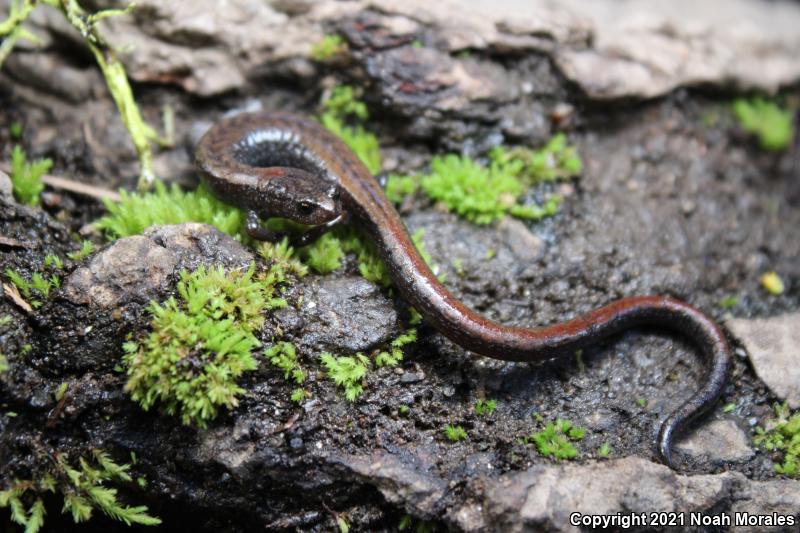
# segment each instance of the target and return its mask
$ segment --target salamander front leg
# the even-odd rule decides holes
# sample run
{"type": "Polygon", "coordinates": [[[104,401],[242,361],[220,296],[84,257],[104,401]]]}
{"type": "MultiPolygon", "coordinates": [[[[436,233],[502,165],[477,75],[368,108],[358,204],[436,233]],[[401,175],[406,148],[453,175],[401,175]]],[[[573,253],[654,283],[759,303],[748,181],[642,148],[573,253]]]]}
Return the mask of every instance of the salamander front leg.
{"type": "Polygon", "coordinates": [[[260,219],[257,213],[252,210],[247,211],[246,232],[251,238],[260,241],[278,242],[284,235],[269,230],[263,227],[260,219]]]}
{"type": "Polygon", "coordinates": [[[302,232],[278,232],[272,231],[262,226],[260,216],[254,211],[248,211],[247,215],[246,232],[253,239],[261,241],[277,242],[287,237],[291,245],[296,248],[311,244],[328,231],[337,223],[342,219],[342,216],[326,224],[314,226],[307,230],[302,232]]]}

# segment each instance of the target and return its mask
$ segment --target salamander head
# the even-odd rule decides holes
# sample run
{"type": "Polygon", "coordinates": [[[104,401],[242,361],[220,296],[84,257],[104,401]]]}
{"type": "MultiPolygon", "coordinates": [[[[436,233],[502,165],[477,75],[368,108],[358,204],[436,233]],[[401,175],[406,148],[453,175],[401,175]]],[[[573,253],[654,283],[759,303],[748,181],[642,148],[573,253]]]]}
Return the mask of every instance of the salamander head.
{"type": "Polygon", "coordinates": [[[263,194],[268,200],[256,209],[263,218],[272,217],[281,217],[302,224],[315,226],[334,222],[341,216],[342,211],[339,188],[337,184],[322,180],[318,177],[298,169],[288,169],[289,173],[280,177],[273,177],[263,182],[265,187],[263,194]]]}

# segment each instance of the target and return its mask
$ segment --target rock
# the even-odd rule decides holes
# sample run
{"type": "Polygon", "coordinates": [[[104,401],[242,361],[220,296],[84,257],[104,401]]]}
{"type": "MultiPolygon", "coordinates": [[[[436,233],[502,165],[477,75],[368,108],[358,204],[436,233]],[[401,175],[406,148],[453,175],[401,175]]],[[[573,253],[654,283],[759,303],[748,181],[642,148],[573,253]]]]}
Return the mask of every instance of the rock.
{"type": "Polygon", "coordinates": [[[767,531],[790,531],[797,532],[797,526],[800,522],[800,482],[789,480],[774,480],[770,481],[750,481],[740,492],[737,499],[733,500],[730,513],[746,513],[752,518],[757,519],[758,515],[771,517],[773,513],[787,517],[795,517],[794,525],[788,527],[740,526],[731,528],[731,532],[742,533],[753,533],[767,531]]]}
{"type": "Polygon", "coordinates": [[[64,296],[73,303],[111,309],[133,303],[145,304],[165,293],[168,287],[170,276],[182,268],[193,270],[201,264],[211,265],[220,264],[233,268],[246,266],[254,258],[241,244],[211,226],[195,223],[150,228],[144,235],[120,239],[94,256],[87,266],[76,269],[68,278],[64,287],[64,296]]]}
{"type": "Polygon", "coordinates": [[[444,480],[429,473],[431,465],[422,464],[420,456],[405,454],[401,456],[383,452],[376,452],[369,456],[332,456],[328,458],[328,463],[337,464],[352,476],[376,486],[383,496],[390,502],[414,510],[415,515],[425,517],[433,517],[441,510],[447,486],[444,480]]]}
{"type": "Polygon", "coordinates": [[[797,355],[800,351],[800,311],[773,317],[757,319],[732,319],[727,321],[726,325],[745,347],[756,373],[778,397],[784,400],[794,409],[800,408],[800,367],[797,363],[797,355]]]}
{"type": "Polygon", "coordinates": [[[705,458],[715,462],[724,461],[745,461],[753,457],[754,452],[749,443],[749,438],[733,420],[716,420],[701,425],[685,438],[677,442],[676,449],[697,458],[705,458]]]}
{"type": "Polygon", "coordinates": [[[13,194],[13,185],[9,176],[4,172],[0,169],[0,201],[10,203],[14,201],[13,194]]]}
{"type": "Polygon", "coordinates": [[[690,0],[648,3],[645,9],[631,9],[630,5],[611,1],[589,2],[570,1],[559,3],[564,8],[580,13],[590,21],[593,37],[591,46],[582,48],[571,46],[560,47],[555,54],[555,61],[565,76],[579,85],[588,96],[597,99],[632,97],[656,97],[683,85],[728,84],[773,92],[800,76],[800,57],[783,52],[800,46],[800,35],[795,31],[800,19],[800,5],[784,3],[767,3],[755,0],[716,0],[700,3],[690,0]]]}
{"type": "MultiPolygon", "coordinates": [[[[391,65],[406,55],[426,65],[425,54],[445,54],[431,65],[447,62],[447,56],[465,49],[519,55],[532,52],[549,55],[561,73],[591,98],[604,99],[629,97],[652,98],[684,85],[728,85],[773,91],[800,78],[800,58],[792,52],[800,47],[800,6],[792,3],[751,0],[714,0],[700,4],[691,0],[648,3],[645,8],[609,0],[549,2],[545,0],[494,2],[484,0],[428,2],[424,0],[356,0],[348,2],[304,2],[291,7],[284,1],[254,3],[243,0],[231,0],[222,8],[213,0],[203,0],[189,4],[142,0],[133,14],[103,20],[106,38],[117,48],[129,50],[122,58],[130,74],[136,81],[176,83],[188,91],[205,97],[241,87],[266,65],[308,58],[312,46],[328,33],[330,24],[338,24],[356,49],[399,49],[390,55],[368,54],[368,70],[388,83],[391,65]],[[433,29],[438,45],[400,52],[400,48],[433,29]]],[[[470,99],[460,96],[489,94],[494,101],[523,85],[516,82],[496,85],[468,71],[479,63],[459,60],[446,69],[433,68],[428,75],[406,80],[395,79],[397,87],[424,85],[425,91],[446,85],[455,89],[440,95],[449,107],[470,99]]],[[[75,41],[77,32],[63,28],[63,22],[51,16],[37,16],[33,22],[51,30],[54,38],[66,34],[75,41]]],[[[123,5],[118,0],[106,0],[98,7],[123,5]]],[[[294,72],[313,74],[313,70],[300,68],[294,72]]]]}
{"type": "Polygon", "coordinates": [[[290,307],[276,313],[276,317],[286,331],[302,328],[302,335],[298,342],[309,347],[314,347],[314,351],[329,350],[344,353],[353,353],[366,350],[397,335],[397,312],[390,299],[384,296],[378,286],[359,276],[347,277],[322,277],[306,278],[303,288],[302,306],[299,312],[290,307]]]}
{"type": "Polygon", "coordinates": [[[534,530],[538,531],[579,532],[580,528],[570,525],[569,514],[576,512],[586,515],[612,515],[616,513],[648,513],[658,511],[676,511],[687,512],[709,510],[717,503],[726,499],[743,478],[741,474],[728,472],[717,475],[683,476],[665,466],[636,457],[629,457],[621,459],[581,465],[539,465],[521,473],[504,475],[487,489],[484,505],[487,522],[495,525],[496,530],[515,532],[534,530]]]}

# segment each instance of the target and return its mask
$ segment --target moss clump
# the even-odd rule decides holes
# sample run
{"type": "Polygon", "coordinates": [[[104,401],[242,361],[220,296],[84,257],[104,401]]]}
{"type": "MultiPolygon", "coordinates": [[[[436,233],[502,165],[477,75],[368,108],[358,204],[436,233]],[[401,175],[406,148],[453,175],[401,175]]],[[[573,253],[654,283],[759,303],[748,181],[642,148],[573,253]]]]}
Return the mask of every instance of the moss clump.
{"type": "Polygon", "coordinates": [[[544,146],[536,150],[520,147],[511,148],[497,147],[490,153],[491,160],[508,166],[508,171],[522,179],[526,184],[531,185],[543,182],[551,182],[568,178],[579,175],[582,171],[583,165],[576,148],[568,144],[566,136],[562,133],[557,133],[544,146]]]}
{"type": "Polygon", "coordinates": [[[48,172],[52,166],[52,161],[49,159],[39,159],[32,162],[28,161],[25,151],[17,144],[12,151],[11,173],[10,176],[12,183],[14,196],[21,203],[32,206],[38,205],[39,201],[39,196],[44,188],[42,181],[42,176],[48,172]]]}
{"type": "Polygon", "coordinates": [[[162,182],[156,182],[154,192],[144,193],[131,193],[121,190],[121,202],[104,201],[108,214],[96,222],[97,227],[105,231],[111,239],[141,234],[150,226],[158,224],[176,224],[193,221],[213,225],[221,231],[233,236],[240,236],[244,227],[245,219],[243,212],[216,199],[204,186],[194,191],[183,192],[175,183],[169,189],[162,182]]]}
{"type": "Polygon", "coordinates": [[[449,440],[453,442],[457,442],[462,440],[466,440],[468,436],[466,432],[462,426],[458,425],[445,425],[444,431],[445,437],[449,440]]]}
{"type": "Polygon", "coordinates": [[[398,205],[402,203],[406,197],[410,196],[415,194],[419,188],[419,176],[403,176],[395,174],[390,174],[387,179],[385,189],[386,196],[389,200],[398,205]]]}
{"type": "Polygon", "coordinates": [[[337,357],[327,353],[323,353],[320,357],[322,363],[326,369],[327,376],[339,386],[344,389],[347,400],[352,402],[363,393],[362,379],[366,376],[369,363],[369,359],[359,352],[353,356],[345,356],[337,357]]]}
{"type": "Polygon", "coordinates": [[[33,273],[31,278],[27,279],[17,272],[9,268],[5,269],[5,275],[18,290],[23,298],[35,309],[41,307],[43,303],[49,296],[51,291],[60,287],[61,281],[59,276],[55,274],[48,277],[38,272],[33,273]]]}
{"type": "Polygon", "coordinates": [[[343,246],[342,241],[331,232],[325,234],[303,250],[302,254],[304,261],[311,269],[320,274],[327,274],[341,267],[341,261],[345,255],[345,250],[343,246]]]}
{"type": "Polygon", "coordinates": [[[326,35],[318,42],[313,45],[310,52],[310,55],[313,60],[320,62],[324,62],[334,57],[334,56],[343,54],[347,52],[348,48],[347,44],[341,36],[337,34],[333,34],[331,35],[326,35]]]}
{"type": "Polygon", "coordinates": [[[792,112],[779,106],[775,103],[759,97],[754,97],[750,99],[737,99],[733,104],[733,112],[743,130],[753,134],[758,138],[760,147],[765,150],[778,151],[785,149],[791,141],[794,134],[792,122],[792,112]]]}
{"type": "Polygon", "coordinates": [[[489,416],[495,411],[497,404],[496,400],[492,399],[484,400],[486,399],[480,399],[475,402],[474,409],[476,415],[481,416],[487,415],[489,416]]]}
{"type": "Polygon", "coordinates": [[[323,126],[342,139],[364,163],[371,173],[375,174],[380,171],[382,165],[379,145],[376,137],[364,129],[363,124],[369,117],[366,105],[357,99],[355,90],[351,86],[342,85],[334,88],[323,103],[324,111],[319,118],[323,126]]]}
{"type": "MultiPolygon", "coordinates": [[[[328,353],[324,353],[319,357],[326,370],[326,375],[345,391],[345,397],[351,402],[356,400],[363,392],[363,380],[366,376],[373,361],[368,357],[361,353],[350,356],[337,357],[328,353]]],[[[373,353],[375,367],[394,366],[399,364],[403,357],[403,348],[407,345],[416,341],[418,333],[412,327],[390,342],[387,350],[380,350],[373,353]]]]}
{"type": "Polygon", "coordinates": [[[301,387],[307,378],[307,372],[303,369],[298,360],[295,346],[291,343],[282,341],[265,350],[264,354],[271,363],[281,369],[284,373],[284,378],[292,381],[298,386],[292,392],[291,399],[299,404],[307,395],[306,391],[301,387]]]}
{"type": "Polygon", "coordinates": [[[774,466],[776,473],[796,478],[800,477],[800,412],[791,413],[787,405],[775,405],[776,418],[768,421],[765,427],[756,427],[755,443],[765,449],[776,453],[779,457],[779,463],[774,466]]]}
{"type": "Polygon", "coordinates": [[[235,382],[242,373],[256,369],[257,363],[250,352],[261,344],[252,333],[263,325],[262,310],[278,308],[287,305],[284,300],[274,297],[274,285],[254,278],[255,265],[244,271],[224,272],[221,267],[208,269],[202,267],[191,274],[183,270],[178,286],[180,301],[172,297],[163,304],[152,302],[150,306],[152,333],[141,343],[125,342],[123,359],[129,377],[125,390],[146,410],[158,403],[167,414],[179,414],[183,423],[203,427],[216,416],[219,407],[233,407],[238,405],[238,396],[245,392],[235,382]]]}
{"type": "Polygon", "coordinates": [[[547,457],[553,457],[559,460],[572,459],[578,457],[578,452],[573,443],[582,440],[587,430],[573,425],[569,420],[559,419],[555,422],[551,422],[547,423],[542,431],[538,432],[534,432],[528,437],[522,440],[526,443],[533,443],[540,455],[547,457]]]}
{"type": "Polygon", "coordinates": [[[11,512],[11,521],[23,526],[26,533],[37,533],[44,524],[45,512],[43,497],[46,492],[62,494],[64,502],[62,512],[71,514],[75,524],[89,520],[95,510],[99,510],[111,518],[128,524],[157,525],[161,523],[160,519],[149,515],[147,506],[126,506],[118,501],[116,488],[106,486],[111,482],[132,483],[128,464],[118,465],[102,450],[92,450],[93,463],[81,457],[78,461],[78,466],[71,465],[63,455],[58,454],[48,462],[47,472],[38,480],[16,481],[7,489],[0,492],[0,508],[9,508],[11,512]]]}
{"type": "Polygon", "coordinates": [[[81,248],[76,251],[68,253],[67,256],[70,260],[78,262],[83,260],[94,252],[94,246],[92,242],[88,240],[83,240],[81,244],[81,248]]]}
{"type": "Polygon", "coordinates": [[[375,357],[375,363],[377,367],[390,366],[397,366],[403,358],[403,347],[416,341],[417,339],[417,329],[411,328],[390,342],[389,350],[380,351],[375,357]]]}

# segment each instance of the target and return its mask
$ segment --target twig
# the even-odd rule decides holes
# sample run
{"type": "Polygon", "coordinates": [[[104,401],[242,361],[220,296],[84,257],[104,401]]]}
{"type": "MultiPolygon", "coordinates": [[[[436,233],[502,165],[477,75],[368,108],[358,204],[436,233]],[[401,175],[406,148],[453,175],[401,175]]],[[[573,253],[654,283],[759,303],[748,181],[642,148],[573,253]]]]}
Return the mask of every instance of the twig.
{"type": "Polygon", "coordinates": [[[33,312],[33,309],[28,302],[25,301],[21,296],[16,286],[3,283],[4,293],[18,306],[29,314],[33,312]]]}
{"type": "MultiPolygon", "coordinates": [[[[51,187],[57,189],[65,190],[70,192],[100,199],[109,199],[117,202],[121,200],[120,194],[115,191],[108,189],[91,185],[66,178],[47,174],[42,176],[42,182],[51,187]]],[[[0,170],[9,174],[10,168],[8,165],[0,163],[0,170]]]]}

